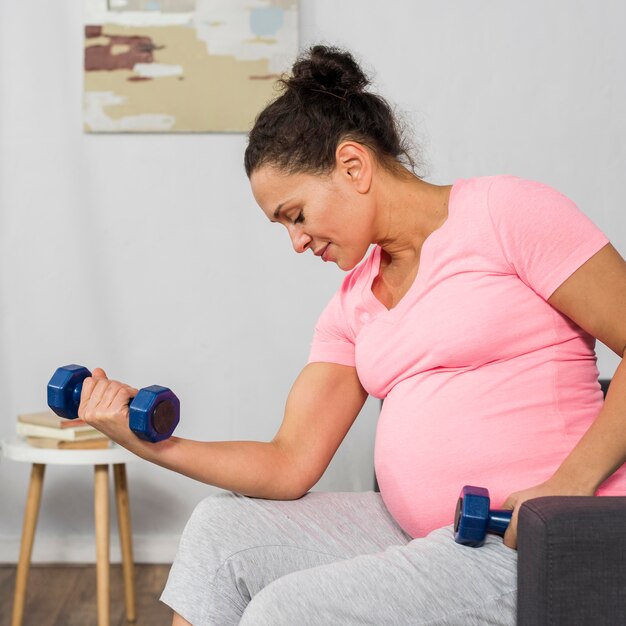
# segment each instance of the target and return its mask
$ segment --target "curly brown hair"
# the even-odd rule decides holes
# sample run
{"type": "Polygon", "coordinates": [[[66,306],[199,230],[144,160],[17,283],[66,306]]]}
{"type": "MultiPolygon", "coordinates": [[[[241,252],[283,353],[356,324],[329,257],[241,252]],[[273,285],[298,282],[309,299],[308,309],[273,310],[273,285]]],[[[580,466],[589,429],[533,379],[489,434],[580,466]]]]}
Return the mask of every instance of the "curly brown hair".
{"type": "Polygon", "coordinates": [[[336,148],[342,140],[354,140],[370,148],[379,162],[386,167],[397,169],[398,165],[415,172],[415,163],[408,143],[404,138],[401,126],[387,101],[378,95],[365,90],[371,82],[350,53],[335,47],[316,45],[298,57],[293,66],[291,76],[285,76],[277,82],[282,93],[259,114],[249,135],[244,162],[248,178],[260,166],[269,164],[288,173],[302,172],[325,175],[334,169],[336,148]]]}

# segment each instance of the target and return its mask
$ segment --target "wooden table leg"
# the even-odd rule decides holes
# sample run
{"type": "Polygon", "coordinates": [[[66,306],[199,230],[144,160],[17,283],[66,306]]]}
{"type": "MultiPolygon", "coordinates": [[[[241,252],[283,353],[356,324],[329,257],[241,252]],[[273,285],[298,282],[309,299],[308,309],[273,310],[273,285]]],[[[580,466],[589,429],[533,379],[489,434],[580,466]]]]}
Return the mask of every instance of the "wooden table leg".
{"type": "Polygon", "coordinates": [[[42,487],[45,470],[45,464],[32,464],[31,475],[23,523],[20,552],[16,575],[16,580],[12,618],[12,626],[21,626],[23,618],[26,595],[26,589],[35,531],[40,507],[42,487]]]}
{"type": "Polygon", "coordinates": [[[110,576],[109,563],[109,504],[108,481],[108,465],[95,465],[94,499],[97,567],[97,598],[98,626],[109,626],[110,620],[110,600],[109,596],[110,590],[109,580],[110,576]]]}
{"type": "Polygon", "coordinates": [[[127,621],[134,622],[136,617],[134,574],[134,566],[132,544],[132,536],[128,489],[125,464],[114,464],[114,475],[117,511],[123,570],[127,621]]]}

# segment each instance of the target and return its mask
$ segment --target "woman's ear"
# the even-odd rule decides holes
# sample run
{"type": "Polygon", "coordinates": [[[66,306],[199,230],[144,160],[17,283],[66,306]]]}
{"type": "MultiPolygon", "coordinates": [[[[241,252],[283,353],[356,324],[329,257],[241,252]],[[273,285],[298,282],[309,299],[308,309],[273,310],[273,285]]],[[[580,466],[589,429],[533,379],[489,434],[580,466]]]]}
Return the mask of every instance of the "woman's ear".
{"type": "Polygon", "coordinates": [[[373,170],[372,165],[372,156],[368,149],[360,143],[353,141],[344,141],[337,146],[336,155],[336,166],[335,170],[343,180],[353,185],[355,190],[359,193],[367,193],[370,189],[373,170]]]}

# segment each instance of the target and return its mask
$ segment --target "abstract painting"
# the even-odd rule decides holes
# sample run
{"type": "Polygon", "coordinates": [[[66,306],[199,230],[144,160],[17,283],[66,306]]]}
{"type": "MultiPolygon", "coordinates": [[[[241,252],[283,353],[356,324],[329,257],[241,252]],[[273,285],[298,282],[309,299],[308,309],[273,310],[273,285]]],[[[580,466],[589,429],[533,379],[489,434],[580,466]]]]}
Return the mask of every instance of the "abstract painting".
{"type": "Polygon", "coordinates": [[[298,0],[85,0],[84,100],[83,105],[84,130],[91,133],[194,132],[248,132],[258,112],[275,96],[274,83],[290,67],[298,53],[298,0]]]}

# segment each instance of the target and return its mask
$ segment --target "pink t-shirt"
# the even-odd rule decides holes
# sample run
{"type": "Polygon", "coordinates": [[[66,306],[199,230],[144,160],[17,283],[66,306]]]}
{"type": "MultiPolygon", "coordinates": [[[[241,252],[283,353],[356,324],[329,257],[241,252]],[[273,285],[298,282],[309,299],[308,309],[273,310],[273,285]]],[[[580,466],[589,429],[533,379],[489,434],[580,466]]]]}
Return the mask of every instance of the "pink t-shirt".
{"type": "MultiPolygon", "coordinates": [[[[379,270],[381,249],[376,245],[366,259],[350,272],[321,315],[315,329],[309,360],[354,366],[367,393],[384,400],[376,431],[375,466],[382,499],[399,525],[413,537],[421,537],[436,528],[452,523],[458,495],[465,484],[485,487],[490,490],[492,508],[498,508],[512,492],[535,486],[551,476],[595,419],[603,404],[596,363],[594,338],[546,302],[559,285],[610,240],[571,200],[547,185],[507,175],[457,179],[451,190],[447,219],[423,244],[417,277],[408,292],[390,311],[372,294],[371,285],[379,270]]],[[[598,495],[626,495],[626,465],[602,483],[598,495]]]]}

